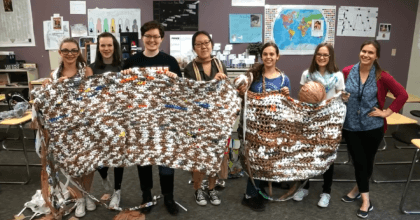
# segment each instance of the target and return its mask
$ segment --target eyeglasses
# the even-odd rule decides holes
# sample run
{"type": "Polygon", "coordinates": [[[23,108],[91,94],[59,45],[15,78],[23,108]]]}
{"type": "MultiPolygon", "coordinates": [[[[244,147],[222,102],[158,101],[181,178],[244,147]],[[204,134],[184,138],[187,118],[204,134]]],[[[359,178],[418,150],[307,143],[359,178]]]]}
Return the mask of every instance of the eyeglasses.
{"type": "Polygon", "coordinates": [[[316,54],[317,59],[318,58],[323,58],[321,57],[325,58],[329,58],[331,56],[328,54],[316,54]]]}
{"type": "Polygon", "coordinates": [[[195,43],[194,46],[197,47],[201,47],[203,45],[206,47],[210,45],[211,41],[206,41],[208,42],[199,43],[195,43]]]}
{"type": "Polygon", "coordinates": [[[60,50],[62,54],[67,55],[70,53],[74,55],[77,55],[79,52],[79,50],[75,49],[70,50],[66,49],[62,49],[64,50],[60,50]]]}
{"type": "Polygon", "coordinates": [[[150,35],[144,35],[145,38],[150,39],[152,38],[156,40],[161,38],[161,36],[155,35],[154,36],[150,35]]]}

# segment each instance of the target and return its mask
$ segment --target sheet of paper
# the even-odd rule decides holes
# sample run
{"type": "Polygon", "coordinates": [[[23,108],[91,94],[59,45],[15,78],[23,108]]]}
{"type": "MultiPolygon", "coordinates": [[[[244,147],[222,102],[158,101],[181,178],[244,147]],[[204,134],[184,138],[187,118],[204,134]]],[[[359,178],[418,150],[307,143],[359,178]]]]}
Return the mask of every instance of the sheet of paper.
{"type": "Polygon", "coordinates": [[[378,28],[378,34],[376,38],[376,40],[390,40],[391,28],[391,24],[389,23],[380,23],[380,24],[378,28]]]}
{"type": "Polygon", "coordinates": [[[74,37],[86,37],[88,35],[87,30],[87,29],[86,25],[82,24],[75,24],[71,26],[71,36],[74,37]]]}
{"type": "Polygon", "coordinates": [[[54,70],[58,68],[60,63],[60,56],[58,52],[58,50],[49,50],[49,56],[50,66],[50,70],[54,70]]]}
{"type": "Polygon", "coordinates": [[[335,35],[336,6],[319,5],[265,5],[265,27],[264,42],[274,41],[279,47],[281,55],[312,55],[318,44],[323,43],[328,43],[334,45],[335,35]],[[321,24],[321,30],[313,30],[316,28],[311,23],[318,20],[321,24]],[[315,32],[314,37],[312,32],[315,32]]]}
{"type": "Polygon", "coordinates": [[[262,14],[229,14],[229,35],[230,43],[253,43],[262,42],[262,14]]]}
{"type": "MultiPolygon", "coordinates": [[[[94,9],[88,9],[88,32],[89,36],[96,36],[104,32],[109,32],[115,35],[118,40],[120,37],[119,33],[128,32],[135,32],[140,33],[141,21],[141,11],[139,8],[127,9],[120,8],[108,9],[101,9],[98,8],[94,9]]],[[[137,36],[141,39],[141,33],[137,36]]]]}
{"type": "Polygon", "coordinates": [[[265,4],[265,0],[232,0],[232,6],[264,6],[265,4]]]}
{"type": "Polygon", "coordinates": [[[13,1],[1,1],[0,12],[0,47],[30,47],[35,46],[35,42],[34,33],[32,13],[31,4],[31,0],[15,0],[13,1]]]}
{"type": "Polygon", "coordinates": [[[192,34],[188,34],[184,35],[170,35],[170,55],[176,58],[176,59],[180,59],[182,60],[186,58],[189,62],[190,61],[195,57],[195,53],[193,50],[191,42],[192,42],[192,34]]]}
{"type": "Polygon", "coordinates": [[[70,37],[69,25],[69,21],[64,21],[62,22],[62,26],[63,32],[57,32],[53,30],[53,27],[50,19],[47,21],[43,21],[44,41],[45,50],[58,50],[60,42],[65,38],[70,37]]]}
{"type": "Polygon", "coordinates": [[[86,1],[70,1],[70,14],[86,14],[86,1]]]}
{"type": "Polygon", "coordinates": [[[91,63],[95,62],[96,56],[97,45],[95,44],[91,44],[89,45],[90,47],[90,63],[91,63]]]}
{"type": "Polygon", "coordinates": [[[337,19],[337,36],[343,36],[366,37],[375,37],[377,21],[378,13],[378,7],[362,7],[344,6],[340,6],[337,19]]]}

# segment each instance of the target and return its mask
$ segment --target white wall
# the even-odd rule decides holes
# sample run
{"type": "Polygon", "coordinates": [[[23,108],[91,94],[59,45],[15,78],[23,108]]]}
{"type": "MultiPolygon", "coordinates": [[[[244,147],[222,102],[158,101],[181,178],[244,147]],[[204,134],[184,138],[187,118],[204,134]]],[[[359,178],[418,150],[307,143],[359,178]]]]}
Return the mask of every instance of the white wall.
{"type": "MultiPolygon", "coordinates": [[[[418,7],[417,14],[415,28],[412,47],[409,71],[407,82],[407,86],[406,88],[407,92],[420,97],[420,3],[418,7]]],[[[403,114],[406,116],[418,120],[420,125],[420,118],[413,116],[409,113],[412,110],[420,110],[420,103],[407,103],[404,105],[403,114]]]]}

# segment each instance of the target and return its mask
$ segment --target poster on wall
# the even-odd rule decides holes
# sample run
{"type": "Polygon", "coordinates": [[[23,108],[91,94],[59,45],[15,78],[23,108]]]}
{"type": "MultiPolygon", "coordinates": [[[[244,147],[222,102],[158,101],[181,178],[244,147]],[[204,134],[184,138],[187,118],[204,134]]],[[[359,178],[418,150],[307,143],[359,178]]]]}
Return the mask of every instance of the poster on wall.
{"type": "MultiPolygon", "coordinates": [[[[89,36],[96,36],[104,32],[109,32],[115,35],[119,40],[119,34],[126,32],[140,32],[141,22],[141,9],[121,9],[117,8],[111,9],[97,9],[88,9],[88,32],[89,36]]],[[[139,34],[139,39],[141,36],[139,34]]]]}
{"type": "Polygon", "coordinates": [[[198,31],[198,11],[199,1],[186,1],[182,4],[178,1],[153,1],[153,14],[154,20],[159,21],[164,27],[166,31],[198,31]]]}
{"type": "Polygon", "coordinates": [[[192,42],[192,34],[185,34],[183,35],[170,35],[170,55],[174,57],[178,60],[183,61],[181,60],[186,59],[190,62],[194,57],[195,59],[195,54],[193,50],[191,42],[192,42]]]}
{"type": "Polygon", "coordinates": [[[62,25],[62,30],[64,31],[60,32],[54,31],[54,25],[51,20],[47,20],[49,21],[43,21],[43,30],[45,50],[58,50],[60,42],[65,38],[70,37],[69,25],[69,21],[63,21],[61,25],[62,25]]]}
{"type": "Polygon", "coordinates": [[[230,43],[253,43],[262,42],[262,14],[229,14],[229,35],[230,43]]]}
{"type": "Polygon", "coordinates": [[[334,45],[335,22],[336,12],[336,6],[294,5],[265,5],[265,29],[264,42],[274,41],[279,47],[281,54],[288,55],[306,55],[313,54],[317,45],[325,42],[334,45]],[[319,27],[314,24],[318,22],[322,24],[319,27]]]}
{"type": "Polygon", "coordinates": [[[376,36],[376,40],[390,40],[391,28],[391,24],[389,23],[380,23],[377,38],[376,36]]]}
{"type": "Polygon", "coordinates": [[[342,36],[365,37],[375,37],[377,21],[378,13],[378,7],[362,7],[340,6],[337,19],[337,36],[342,36]]]}
{"type": "Polygon", "coordinates": [[[265,4],[265,0],[232,0],[232,6],[264,6],[265,4]]]}
{"type": "Polygon", "coordinates": [[[0,4],[0,47],[24,47],[35,46],[35,42],[34,33],[32,13],[30,0],[3,0],[0,4]]]}

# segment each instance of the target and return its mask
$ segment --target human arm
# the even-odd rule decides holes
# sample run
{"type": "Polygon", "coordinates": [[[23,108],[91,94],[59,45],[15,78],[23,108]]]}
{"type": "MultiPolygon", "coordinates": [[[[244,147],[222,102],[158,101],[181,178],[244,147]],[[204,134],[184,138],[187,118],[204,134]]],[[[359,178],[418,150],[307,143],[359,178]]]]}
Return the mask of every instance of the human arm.
{"type": "Polygon", "coordinates": [[[291,87],[289,78],[285,75],[284,74],[285,79],[284,80],[284,84],[282,88],[280,90],[282,94],[286,96],[290,96],[291,87]]]}
{"type": "Polygon", "coordinates": [[[85,73],[85,77],[88,77],[93,75],[93,71],[90,67],[86,67],[85,73]]]}

